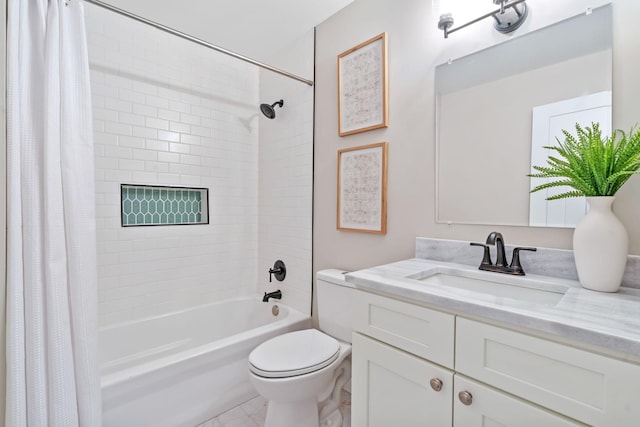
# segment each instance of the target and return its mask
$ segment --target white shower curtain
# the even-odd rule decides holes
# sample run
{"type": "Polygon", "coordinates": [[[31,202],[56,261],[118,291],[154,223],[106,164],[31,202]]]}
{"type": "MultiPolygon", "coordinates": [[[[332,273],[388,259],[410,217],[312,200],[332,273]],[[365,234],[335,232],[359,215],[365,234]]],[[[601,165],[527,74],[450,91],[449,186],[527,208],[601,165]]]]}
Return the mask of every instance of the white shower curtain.
{"type": "Polygon", "coordinates": [[[101,401],[97,360],[97,283],[92,125],[89,73],[82,4],[76,0],[35,0],[8,0],[7,98],[8,121],[7,366],[6,425],[11,427],[34,426],[101,426],[101,401]]]}

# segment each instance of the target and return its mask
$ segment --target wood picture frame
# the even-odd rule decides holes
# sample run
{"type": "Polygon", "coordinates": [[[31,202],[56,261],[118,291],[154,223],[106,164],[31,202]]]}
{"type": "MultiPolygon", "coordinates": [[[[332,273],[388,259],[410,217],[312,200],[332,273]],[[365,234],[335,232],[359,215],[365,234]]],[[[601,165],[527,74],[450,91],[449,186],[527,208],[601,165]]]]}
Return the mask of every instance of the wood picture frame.
{"type": "Polygon", "coordinates": [[[387,168],[388,146],[387,142],[372,144],[338,150],[337,214],[337,230],[378,234],[386,234],[387,208],[387,168]]]}
{"type": "Polygon", "coordinates": [[[387,36],[384,32],[338,55],[338,93],[339,137],[380,128],[388,127],[388,101],[387,36]]]}

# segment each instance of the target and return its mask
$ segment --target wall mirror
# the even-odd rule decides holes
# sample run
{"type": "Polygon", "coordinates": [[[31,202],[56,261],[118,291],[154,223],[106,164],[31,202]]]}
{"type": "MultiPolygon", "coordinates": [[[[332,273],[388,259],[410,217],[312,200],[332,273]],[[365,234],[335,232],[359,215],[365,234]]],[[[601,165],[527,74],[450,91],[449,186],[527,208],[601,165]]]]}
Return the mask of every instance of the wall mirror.
{"type": "Polygon", "coordinates": [[[610,133],[611,124],[612,52],[612,13],[608,5],[523,35],[483,50],[437,66],[435,73],[436,115],[436,221],[441,223],[563,227],[572,227],[586,211],[586,203],[580,199],[546,202],[544,194],[530,195],[531,180],[527,175],[531,170],[532,161],[537,165],[544,164],[546,157],[545,145],[552,145],[562,129],[573,129],[576,122],[587,125],[598,120],[604,132],[610,133]]]}

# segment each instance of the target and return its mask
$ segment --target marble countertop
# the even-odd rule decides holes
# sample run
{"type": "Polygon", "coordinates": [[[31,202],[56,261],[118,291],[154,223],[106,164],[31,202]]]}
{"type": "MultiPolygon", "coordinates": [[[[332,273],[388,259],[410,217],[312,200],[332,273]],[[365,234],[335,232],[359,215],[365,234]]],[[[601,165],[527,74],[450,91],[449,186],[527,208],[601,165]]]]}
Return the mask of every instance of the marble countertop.
{"type": "Polygon", "coordinates": [[[636,360],[640,355],[640,289],[622,288],[616,293],[603,293],[583,289],[577,281],[529,274],[522,277],[515,277],[497,273],[479,271],[476,267],[446,262],[415,258],[346,274],[346,281],[354,284],[356,288],[442,308],[462,315],[467,314],[551,334],[560,338],[564,338],[633,356],[636,360]],[[552,292],[563,292],[548,301],[533,302],[526,297],[495,296],[491,294],[425,282],[419,279],[454,270],[458,276],[498,282],[511,281],[515,286],[545,288],[552,292]]]}

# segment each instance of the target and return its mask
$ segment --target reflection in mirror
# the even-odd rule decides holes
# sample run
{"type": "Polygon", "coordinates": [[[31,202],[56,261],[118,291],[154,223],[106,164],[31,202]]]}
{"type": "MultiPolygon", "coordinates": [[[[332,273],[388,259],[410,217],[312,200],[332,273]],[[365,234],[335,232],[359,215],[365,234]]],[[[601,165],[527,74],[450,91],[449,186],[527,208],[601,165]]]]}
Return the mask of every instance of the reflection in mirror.
{"type": "Polygon", "coordinates": [[[574,130],[576,121],[588,125],[597,120],[605,133],[611,130],[612,24],[611,5],[594,10],[591,14],[578,16],[521,36],[492,47],[438,66],[435,73],[437,170],[436,213],[438,222],[466,224],[519,225],[571,227],[584,213],[584,202],[572,200],[564,207],[562,201],[545,202],[545,193],[529,198],[531,164],[543,164],[547,154],[541,147],[554,144],[560,129],[574,130]]]}
{"type": "MultiPolygon", "coordinates": [[[[544,146],[557,146],[557,140],[563,141],[564,137],[562,130],[566,130],[575,136],[575,123],[588,126],[592,123],[600,123],[603,135],[607,136],[611,135],[611,107],[612,99],[610,90],[597,93],[585,95],[540,106],[534,107],[532,117],[531,165],[546,165],[548,156],[552,153],[544,146]]],[[[575,227],[576,223],[587,213],[587,203],[585,197],[566,198],[549,202],[546,198],[565,192],[566,188],[558,187],[554,187],[530,194],[530,203],[529,226],[558,227],[575,227]]],[[[551,179],[532,179],[530,189],[551,181],[551,179]]],[[[532,169],[531,173],[538,172],[532,169]]]]}

